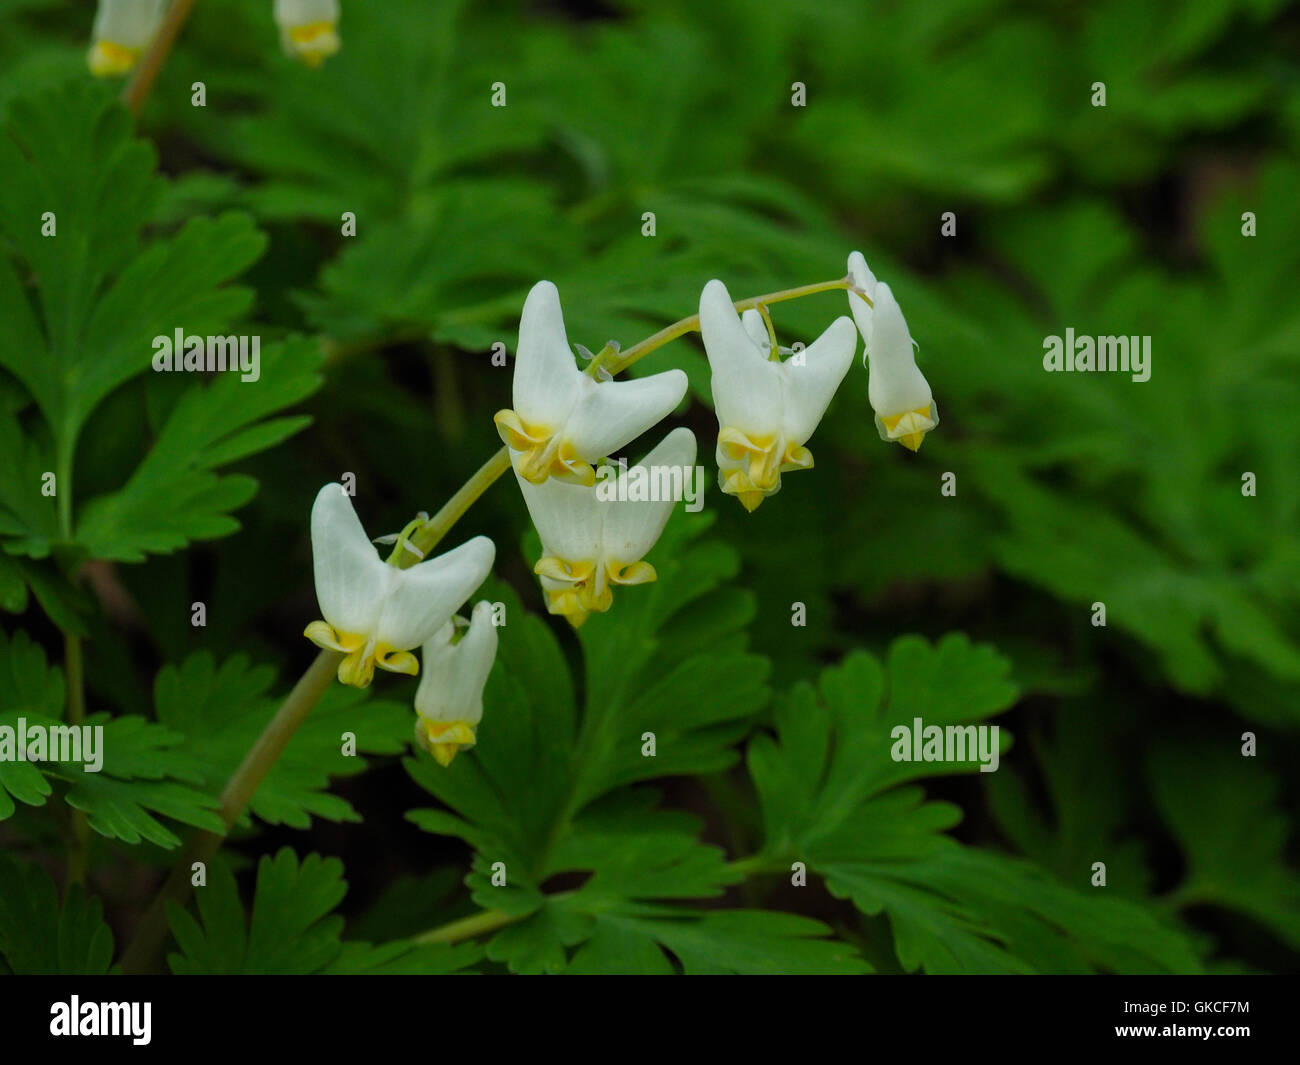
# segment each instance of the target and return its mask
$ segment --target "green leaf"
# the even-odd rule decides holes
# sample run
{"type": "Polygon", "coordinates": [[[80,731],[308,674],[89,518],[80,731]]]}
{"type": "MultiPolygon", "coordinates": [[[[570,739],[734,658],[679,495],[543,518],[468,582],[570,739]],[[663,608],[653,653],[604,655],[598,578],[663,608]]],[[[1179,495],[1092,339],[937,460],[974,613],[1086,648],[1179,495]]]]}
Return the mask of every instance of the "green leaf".
{"type": "Polygon", "coordinates": [[[1292,825],[1280,807],[1280,783],[1277,775],[1254,757],[1243,757],[1238,738],[1226,736],[1198,743],[1184,737],[1166,741],[1150,756],[1149,773],[1156,802],[1186,855],[1186,877],[1172,897],[1182,906],[1208,904],[1239,912],[1267,927],[1289,945],[1300,950],[1300,878],[1286,856],[1292,825]]]}
{"type": "Polygon", "coordinates": [[[778,872],[798,860],[822,875],[831,894],[850,899],[865,915],[887,914],[901,966],[930,972],[1195,971],[1197,958],[1180,936],[1134,903],[1072,891],[1026,862],[960,845],[942,833],[961,819],[958,807],[926,801],[919,788],[896,786],[924,775],[976,771],[975,761],[895,761],[894,753],[911,754],[911,741],[890,740],[897,725],[909,732],[916,716],[927,726],[976,722],[1007,709],[1017,698],[1016,688],[1005,679],[1010,665],[990,648],[973,645],[963,636],[950,634],[933,647],[917,637],[902,637],[890,647],[886,668],[861,651],[823,672],[818,689],[800,683],[776,706],[776,738],[760,735],[750,743],[749,764],[763,810],[766,842],[760,856],[765,868],[778,872]]]}
{"type": "Polygon", "coordinates": [[[240,527],[228,512],[246,503],[257,487],[251,478],[239,475],[219,476],[216,468],[278,444],[309,423],[306,417],[268,417],[310,395],[321,384],[319,348],[311,341],[299,340],[269,346],[261,355],[259,380],[246,382],[229,372],[209,384],[191,384],[170,414],[152,448],[121,491],[89,500],[79,519],[75,535],[96,558],[142,561],[146,552],[170,552],[192,541],[229,535],[240,527]]]}
{"type": "Polygon", "coordinates": [[[21,727],[45,729],[46,755],[66,753],[82,760],[0,761],[0,821],[15,813],[14,799],[33,806],[44,805],[56,782],[66,785],[65,800],[71,806],[86,813],[89,826],[102,835],[133,844],[145,839],[166,848],[178,846],[179,838],[154,815],[219,832],[224,828],[214,812],[216,800],[191,786],[199,781],[198,764],[180,749],[181,735],[135,715],[114,717],[102,712],[88,715],[81,726],[92,730],[99,765],[82,746],[83,732],[69,737],[66,749],[56,731],[63,729],[64,680],[61,671],[48,665],[43,650],[20,631],[10,640],[0,631],[0,726],[16,737],[21,727]],[[58,753],[51,747],[60,742],[58,753]]]}
{"type": "Polygon", "coordinates": [[[71,502],[76,451],[91,414],[112,391],[150,370],[159,336],[221,337],[252,302],[250,290],[227,284],[260,256],[266,241],[245,214],[191,219],[174,236],[139,240],[163,189],[150,146],[133,138],[128,114],[98,89],[76,84],[15,100],[0,137],[0,166],[8,176],[10,193],[0,207],[0,227],[11,252],[0,259],[0,313],[11,325],[12,337],[0,352],[0,364],[27,389],[50,430],[19,443],[16,416],[0,409],[0,443],[19,460],[0,477],[0,533],[7,551],[42,557],[52,542],[72,540],[99,558],[139,562],[146,552],[171,551],[193,540],[225,535],[239,527],[228,512],[248,501],[256,486],[247,476],[219,477],[215,468],[276,444],[306,424],[302,418],[268,418],[318,388],[319,353],[303,341],[267,347],[256,383],[227,371],[215,383],[191,383],[141,464],[120,490],[92,499],[78,514],[71,502]],[[55,471],[59,514],[41,479],[46,471],[55,471]]]}
{"type": "Polygon", "coordinates": [[[109,972],[113,956],[113,933],[103,919],[103,907],[98,899],[88,898],[79,885],[71,886],[61,904],[53,882],[46,871],[36,865],[22,865],[5,855],[0,855],[0,972],[24,975],[101,975],[109,972]]]}
{"type": "Polygon", "coordinates": [[[322,970],[338,957],[341,947],[342,918],[330,915],[346,893],[341,861],[312,854],[300,861],[290,848],[283,848],[272,858],[264,856],[258,864],[256,885],[251,915],[246,916],[233,874],[224,862],[208,863],[209,884],[196,888],[198,920],[173,902],[168,905],[169,918],[180,952],[168,955],[170,967],[175,974],[307,974],[322,970]]]}
{"type": "Polygon", "coordinates": [[[453,945],[401,940],[375,945],[366,942],[341,940],[342,918],[332,913],[347,892],[340,861],[313,854],[300,860],[288,847],[259,860],[251,914],[244,909],[233,873],[222,859],[209,864],[209,883],[196,889],[198,918],[171,902],[167,912],[179,951],[168,955],[169,966],[175,974],[409,974],[437,975],[463,971],[481,957],[482,949],[474,944],[453,945]]]}

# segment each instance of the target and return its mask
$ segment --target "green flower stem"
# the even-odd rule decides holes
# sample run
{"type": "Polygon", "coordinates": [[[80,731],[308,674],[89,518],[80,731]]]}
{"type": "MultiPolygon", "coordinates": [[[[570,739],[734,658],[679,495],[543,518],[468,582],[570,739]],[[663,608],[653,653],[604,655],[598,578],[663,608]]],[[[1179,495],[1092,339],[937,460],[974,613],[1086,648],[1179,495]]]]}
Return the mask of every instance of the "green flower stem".
{"type": "MultiPolygon", "coordinates": [[[[451,528],[486,490],[511,467],[508,449],[503,446],[487,460],[443,506],[433,517],[412,535],[410,542],[427,557],[451,528]]],[[[418,560],[407,551],[405,558],[396,563],[403,568],[418,560]]]]}
{"type": "MultiPolygon", "coordinates": [[[[338,652],[322,651],[303,675],[227,783],[220,800],[220,815],[227,830],[235,823],[295,732],[332,682],[341,656],[338,652]]],[[[205,831],[196,834],[141,921],[121,961],[125,972],[145,972],[155,966],[167,934],[167,902],[181,902],[189,895],[192,863],[210,860],[225,836],[205,831]]],[[[421,552],[419,556],[404,550],[400,539],[389,562],[403,569],[428,556],[447,533],[482,494],[511,467],[509,450],[502,446],[469,478],[433,517],[412,532],[408,541],[421,552]]],[[[486,911],[433,930],[418,939],[422,942],[450,942],[495,929],[515,919],[497,911],[486,911]]],[[[648,353],[700,327],[697,314],[669,326],[608,361],[611,374],[622,371],[648,353]]],[[[799,298],[820,292],[853,288],[851,281],[845,278],[790,289],[735,302],[736,311],[799,298]]],[[[593,365],[613,354],[611,348],[602,349],[593,365]]],[[[755,858],[732,864],[734,868],[748,868],[755,858]]]]}
{"type": "Polygon", "coordinates": [[[122,101],[133,114],[138,116],[149,93],[183,25],[191,13],[195,0],[174,0],[171,5],[155,37],[136,68],[132,77],[122,93],[122,101]]]}
{"type": "MultiPolygon", "coordinates": [[[[646,355],[680,337],[700,329],[698,312],[671,325],[623,352],[616,358],[610,360],[607,368],[614,374],[621,372],[646,355]]],[[[738,313],[753,308],[766,310],[767,305],[792,300],[827,291],[857,289],[848,277],[830,281],[816,283],[740,300],[733,303],[738,313]]],[[[871,306],[870,298],[859,291],[859,295],[871,306]]]]}

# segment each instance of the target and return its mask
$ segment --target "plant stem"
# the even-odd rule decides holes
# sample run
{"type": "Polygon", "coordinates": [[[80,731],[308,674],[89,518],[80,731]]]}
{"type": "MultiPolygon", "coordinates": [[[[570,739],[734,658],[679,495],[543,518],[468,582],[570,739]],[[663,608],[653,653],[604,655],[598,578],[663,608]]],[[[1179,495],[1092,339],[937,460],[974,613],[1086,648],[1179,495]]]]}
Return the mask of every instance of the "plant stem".
{"type": "Polygon", "coordinates": [[[145,101],[183,25],[191,13],[195,0],[174,0],[153,40],[136,68],[132,77],[122,93],[122,101],[132,113],[138,117],[145,101]]]}
{"type": "Polygon", "coordinates": [[[492,931],[521,919],[528,914],[512,915],[499,910],[485,910],[445,924],[414,937],[414,942],[422,944],[433,943],[453,943],[492,931]]]}
{"type": "Polygon", "coordinates": [[[503,446],[486,461],[422,528],[412,536],[411,542],[427,557],[450,529],[478,498],[503,474],[510,468],[510,456],[507,448],[503,446]]]}
{"type": "MultiPolygon", "coordinates": [[[[609,360],[608,369],[615,374],[621,372],[649,353],[686,334],[701,329],[698,313],[672,324],[623,352],[616,358],[609,360]]],[[[738,313],[753,308],[765,309],[769,304],[791,300],[826,291],[856,289],[848,277],[830,281],[816,283],[740,300],[733,303],[738,313]]],[[[872,301],[863,293],[857,292],[870,306],[872,301]]]]}
{"type": "MultiPolygon", "coordinates": [[[[81,726],[85,716],[83,649],[80,637],[65,631],[64,636],[66,681],[67,685],[67,723],[74,728],[81,726]]],[[[66,871],[66,885],[84,883],[88,865],[89,831],[85,813],[81,810],[69,807],[70,842],[66,871]]]]}
{"type": "Polygon", "coordinates": [[[754,854],[742,859],[738,859],[728,863],[728,869],[739,874],[743,877],[748,877],[773,872],[777,867],[771,855],[763,854],[754,854]]]}
{"type": "MultiPolygon", "coordinates": [[[[254,793],[318,700],[333,682],[342,655],[334,651],[322,651],[299,680],[222,790],[218,812],[227,832],[240,817],[254,793]]],[[[193,838],[138,925],[133,939],[121,958],[124,972],[146,972],[153,967],[167,934],[167,901],[182,902],[190,891],[193,862],[209,862],[221,845],[225,835],[209,831],[199,831],[193,838]]]]}

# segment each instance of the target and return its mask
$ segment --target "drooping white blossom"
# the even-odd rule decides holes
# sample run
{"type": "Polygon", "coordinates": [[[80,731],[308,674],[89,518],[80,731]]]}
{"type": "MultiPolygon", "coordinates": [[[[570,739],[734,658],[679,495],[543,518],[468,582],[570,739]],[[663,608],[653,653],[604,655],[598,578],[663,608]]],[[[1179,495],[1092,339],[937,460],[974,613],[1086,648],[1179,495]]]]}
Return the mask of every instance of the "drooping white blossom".
{"type": "Polygon", "coordinates": [[[314,67],[321,65],[325,59],[340,51],[340,41],[337,28],[340,14],[338,0],[274,0],[274,18],[280,30],[282,48],[288,54],[298,58],[308,65],[314,67]]]}
{"type": "Polygon", "coordinates": [[[705,286],[700,301],[701,332],[712,372],[711,386],[719,427],[716,455],[722,491],[737,497],[750,512],[780,489],[782,473],[813,467],[813,456],[806,446],[852,362],[857,340],[853,324],[846,316],[836,319],[814,343],[783,362],[776,357],[761,314],[755,310],[739,316],[723,282],[714,279],[705,286]]]}
{"type": "Polygon", "coordinates": [[[569,345],[556,286],[543,280],[531,289],[522,312],[513,381],[513,408],[499,411],[494,419],[503,442],[510,448],[513,466],[520,478],[537,485],[552,477],[582,486],[594,484],[594,464],[622,447],[668,415],[686,394],[687,376],[679,369],[629,381],[599,381],[578,369],[569,345]]]}
{"type": "Polygon", "coordinates": [[[593,486],[572,485],[553,478],[536,485],[517,475],[525,501],[542,543],[543,555],[536,565],[550,613],[564,615],[577,628],[591,613],[607,611],[613,602],[613,586],[647,583],[656,579],[655,567],[643,560],[661,534],[696,457],[696,440],[690,429],[678,428],[669,433],[640,463],[619,473],[616,478],[593,486]]]}
{"type": "Polygon", "coordinates": [[[848,259],[849,274],[855,285],[867,293],[874,306],[870,305],[857,293],[849,291],[849,305],[865,343],[864,357],[869,367],[868,398],[875,414],[878,431],[883,439],[897,442],[913,451],[918,450],[925,435],[938,425],[938,415],[929,384],[915,362],[915,346],[900,309],[888,285],[877,281],[860,253],[855,251],[848,259]]]}
{"type": "Polygon", "coordinates": [[[453,618],[424,643],[422,650],[422,674],[415,698],[415,707],[418,715],[415,730],[416,740],[442,765],[447,766],[459,751],[476,744],[477,727],[483,716],[483,691],[497,653],[498,635],[492,617],[492,603],[481,601],[475,605],[469,622],[459,617],[453,618]]]}
{"type": "Polygon", "coordinates": [[[102,77],[120,76],[130,72],[137,65],[142,54],[154,38],[166,14],[167,0],[100,0],[92,30],[92,41],[87,58],[89,69],[94,75],[102,77]]]}
{"type": "Polygon", "coordinates": [[[493,541],[481,535],[442,555],[402,569],[384,562],[365,532],[342,485],[333,482],[320,489],[312,509],[311,532],[316,592],[323,619],[310,623],[304,634],[320,647],[345,653],[337,671],[340,682],[363,688],[371,682],[375,666],[393,672],[415,674],[420,670],[411,651],[439,630],[486,577],[495,559],[493,541]]]}

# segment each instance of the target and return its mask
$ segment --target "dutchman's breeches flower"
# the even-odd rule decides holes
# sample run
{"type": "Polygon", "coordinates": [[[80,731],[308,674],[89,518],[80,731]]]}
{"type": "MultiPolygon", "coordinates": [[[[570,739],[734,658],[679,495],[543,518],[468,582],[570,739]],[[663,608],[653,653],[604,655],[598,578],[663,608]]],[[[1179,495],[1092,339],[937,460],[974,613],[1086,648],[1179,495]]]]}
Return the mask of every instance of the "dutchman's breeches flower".
{"type": "Polygon", "coordinates": [[[303,633],[318,646],[346,654],[337,671],[340,682],[362,688],[371,683],[375,665],[389,671],[414,675],[420,670],[412,650],[436,633],[486,577],[494,562],[495,548],[490,539],[480,536],[438,557],[402,570],[383,561],[367,536],[342,485],[333,482],[320,489],[312,509],[311,528],[316,593],[324,620],[311,623],[303,633]]]}
{"type": "Polygon", "coordinates": [[[475,746],[477,726],[483,716],[483,691],[497,652],[498,638],[489,601],[481,601],[474,606],[470,622],[458,617],[448,622],[422,646],[423,671],[414,701],[418,716],[415,728],[416,741],[446,767],[460,750],[475,746]]]}
{"type": "Polygon", "coordinates": [[[149,45],[160,27],[166,11],[167,0],[100,0],[92,31],[92,42],[87,58],[89,69],[95,76],[106,77],[125,75],[136,66],[144,49],[149,45]]]}
{"type": "Polygon", "coordinates": [[[930,387],[915,363],[915,347],[900,309],[887,284],[877,282],[861,254],[855,251],[849,256],[848,267],[851,280],[873,300],[873,307],[851,290],[848,296],[851,311],[865,342],[864,358],[869,366],[868,398],[875,413],[878,431],[883,440],[898,442],[914,452],[918,450],[926,434],[938,426],[938,415],[930,387]]]}
{"type": "Polygon", "coordinates": [[[607,611],[613,602],[613,586],[646,583],[657,579],[653,565],[642,560],[658,539],[677,501],[663,491],[636,492],[629,490],[633,481],[643,485],[683,484],[696,459],[696,441],[690,429],[678,428],[671,433],[637,465],[619,474],[616,480],[591,487],[568,484],[553,478],[535,485],[516,472],[527,507],[542,541],[543,555],[533,570],[540,577],[550,613],[564,615],[576,629],[591,613],[607,611]]]}
{"type": "Polygon", "coordinates": [[[494,417],[501,439],[510,448],[513,467],[520,478],[537,485],[552,477],[578,486],[595,484],[594,464],[622,447],[668,415],[684,397],[688,381],[682,370],[672,370],[631,381],[599,381],[577,368],[566,335],[558,292],[550,281],[540,281],[531,289],[523,308],[513,381],[513,409],[500,410],[494,417]]]}
{"type": "Polygon", "coordinates": [[[857,340],[853,324],[847,317],[837,318],[813,344],[782,362],[772,344],[760,312],[751,309],[740,318],[722,281],[712,280],[704,288],[700,302],[700,328],[712,372],[711,387],[720,429],[716,453],[722,490],[737,497],[751,513],[765,498],[779,491],[782,473],[813,467],[813,458],[805,443],[810,439],[853,360],[857,340]]]}
{"type": "Polygon", "coordinates": [[[280,30],[282,47],[287,54],[297,57],[309,66],[316,67],[321,65],[325,59],[339,51],[340,41],[337,30],[339,15],[339,0],[274,0],[274,18],[280,30]]]}

